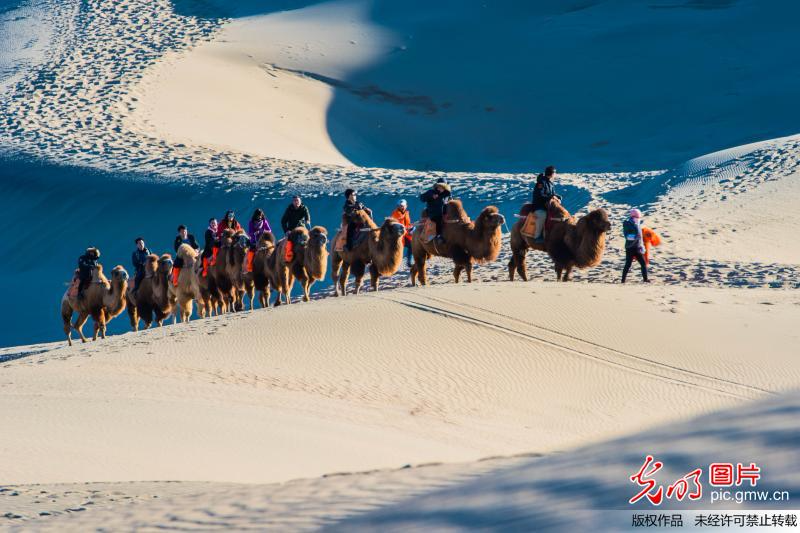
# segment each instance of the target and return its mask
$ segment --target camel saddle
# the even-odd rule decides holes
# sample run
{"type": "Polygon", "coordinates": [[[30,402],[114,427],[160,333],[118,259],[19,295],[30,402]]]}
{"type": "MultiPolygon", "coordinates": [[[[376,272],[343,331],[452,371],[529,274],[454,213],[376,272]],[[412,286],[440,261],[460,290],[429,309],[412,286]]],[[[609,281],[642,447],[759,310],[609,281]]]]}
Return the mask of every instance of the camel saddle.
{"type": "Polygon", "coordinates": [[[332,245],[333,250],[337,252],[341,252],[345,250],[344,249],[346,242],[346,226],[342,225],[339,232],[337,232],[332,245]]]}
{"type": "MultiPolygon", "coordinates": [[[[534,212],[532,204],[526,202],[523,206],[520,212],[520,216],[525,216],[525,219],[520,231],[523,236],[529,238],[534,238],[536,231],[536,227],[537,221],[534,212]]],[[[558,215],[553,209],[548,209],[544,229],[542,234],[543,238],[552,228],[556,222],[562,222],[564,219],[558,215]]]]}
{"type": "Polygon", "coordinates": [[[76,298],[78,295],[78,293],[80,282],[78,275],[78,270],[75,270],[75,272],[71,282],[66,292],[67,298],[76,298]]]}
{"type": "Polygon", "coordinates": [[[422,229],[422,234],[423,242],[429,242],[433,240],[437,235],[435,222],[432,220],[427,218],[421,221],[422,229]]]}

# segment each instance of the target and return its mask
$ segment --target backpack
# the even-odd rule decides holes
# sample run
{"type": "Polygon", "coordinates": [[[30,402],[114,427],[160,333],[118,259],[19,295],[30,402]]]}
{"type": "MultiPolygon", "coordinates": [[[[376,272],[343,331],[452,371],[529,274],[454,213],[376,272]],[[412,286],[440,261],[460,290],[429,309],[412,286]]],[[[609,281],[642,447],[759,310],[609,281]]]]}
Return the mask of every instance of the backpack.
{"type": "Polygon", "coordinates": [[[623,226],[623,235],[625,239],[625,249],[639,248],[638,228],[632,219],[629,218],[624,221],[623,226]],[[632,239],[629,239],[630,234],[636,237],[632,239]]]}

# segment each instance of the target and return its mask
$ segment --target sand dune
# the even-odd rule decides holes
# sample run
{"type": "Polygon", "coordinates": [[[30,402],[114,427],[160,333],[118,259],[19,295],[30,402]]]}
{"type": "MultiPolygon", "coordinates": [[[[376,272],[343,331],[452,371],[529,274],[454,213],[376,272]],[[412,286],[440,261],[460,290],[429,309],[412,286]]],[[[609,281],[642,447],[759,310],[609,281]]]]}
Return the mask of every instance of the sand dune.
{"type": "MultiPolygon", "coordinates": [[[[15,358],[11,349],[4,353],[2,399],[4,483],[16,484],[178,480],[183,481],[270,483],[339,472],[397,468],[405,464],[478,460],[485,456],[556,452],[771,395],[800,385],[800,369],[794,349],[798,337],[792,326],[800,317],[797,295],[789,292],[533,283],[525,285],[483,283],[472,287],[442,286],[416,290],[396,290],[358,298],[336,299],[185,324],[136,334],[125,334],[83,346],[42,345],[20,350],[33,353],[15,358]]],[[[218,489],[211,485],[191,488],[210,495],[218,489]]],[[[440,478],[452,481],[459,468],[440,478]]]]}

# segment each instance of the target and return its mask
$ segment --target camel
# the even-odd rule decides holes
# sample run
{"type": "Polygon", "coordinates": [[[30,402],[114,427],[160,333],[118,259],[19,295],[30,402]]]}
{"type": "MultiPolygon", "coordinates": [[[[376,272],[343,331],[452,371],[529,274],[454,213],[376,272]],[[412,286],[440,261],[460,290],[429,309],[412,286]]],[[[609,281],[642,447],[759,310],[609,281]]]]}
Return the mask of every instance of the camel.
{"type": "Polygon", "coordinates": [[[227,253],[226,271],[234,291],[234,310],[239,311],[244,310],[244,296],[248,294],[251,311],[254,307],[254,286],[252,273],[247,272],[247,255],[249,250],[250,244],[249,238],[242,232],[235,234],[227,253]]]}
{"type": "Polygon", "coordinates": [[[237,279],[241,271],[241,262],[237,273],[233,249],[235,242],[248,237],[242,232],[236,232],[227,228],[223,233],[220,240],[220,247],[217,256],[216,263],[209,268],[209,277],[213,276],[213,285],[216,289],[216,296],[221,302],[221,312],[226,312],[236,310],[236,303],[240,300],[237,288],[237,279]]]}
{"type": "Polygon", "coordinates": [[[201,257],[198,256],[191,270],[191,285],[193,294],[198,306],[198,313],[201,318],[209,317],[219,313],[219,308],[221,304],[216,287],[213,276],[210,271],[204,276],[202,275],[203,267],[201,257]]]}
{"type": "Polygon", "coordinates": [[[303,301],[310,301],[310,287],[317,281],[323,280],[326,274],[328,258],[327,242],[328,238],[326,228],[319,226],[315,226],[309,232],[302,228],[298,228],[308,234],[306,245],[294,247],[296,260],[292,265],[293,276],[301,283],[304,295],[303,301]]]}
{"type": "Polygon", "coordinates": [[[287,304],[291,304],[291,292],[295,278],[295,271],[302,267],[303,255],[298,252],[305,248],[309,240],[309,232],[304,228],[300,227],[292,230],[287,234],[286,238],[281,240],[276,244],[275,251],[268,265],[271,275],[273,287],[279,292],[273,306],[280,306],[283,298],[287,304]],[[286,248],[289,241],[293,242],[293,256],[287,261],[286,254],[286,248]]]}
{"type": "Polygon", "coordinates": [[[595,266],[600,263],[605,248],[606,234],[611,228],[607,212],[603,209],[596,209],[576,220],[556,199],[547,204],[552,226],[547,229],[544,244],[533,243],[533,239],[522,235],[521,230],[524,223],[524,217],[517,221],[512,228],[510,239],[512,255],[508,265],[509,278],[512,282],[516,271],[524,281],[528,281],[525,258],[528,249],[544,251],[552,258],[558,281],[571,281],[573,268],[585,269],[595,266]]]}
{"type": "Polygon", "coordinates": [[[202,263],[199,259],[199,253],[186,243],[180,245],[176,253],[177,257],[183,262],[183,267],[178,275],[178,285],[169,284],[169,289],[171,296],[176,299],[178,313],[180,317],[181,322],[186,322],[190,320],[193,310],[193,300],[197,299],[201,301],[199,286],[197,281],[196,270],[198,263],[202,263]]]}
{"type": "Polygon", "coordinates": [[[260,236],[253,261],[253,267],[252,276],[254,291],[258,291],[258,299],[262,308],[269,308],[270,292],[270,287],[275,287],[273,274],[274,266],[274,257],[276,246],[275,238],[273,234],[269,232],[265,232],[260,236]]]}
{"type": "Polygon", "coordinates": [[[412,236],[412,252],[415,262],[411,269],[411,284],[416,285],[417,278],[422,286],[427,284],[426,262],[432,256],[448,257],[454,261],[454,281],[458,284],[462,272],[466,273],[468,282],[472,282],[473,263],[484,263],[496,260],[499,254],[502,242],[501,228],[505,222],[505,218],[494,205],[483,209],[475,221],[471,222],[464,209],[460,200],[453,199],[448,202],[444,219],[443,233],[444,243],[436,240],[426,241],[423,221],[419,223],[412,236]]]}
{"type": "Polygon", "coordinates": [[[81,329],[90,315],[93,319],[94,327],[93,340],[97,340],[98,334],[104,339],[106,332],[107,323],[122,312],[126,306],[126,294],[128,286],[128,274],[123,267],[118,265],[113,269],[111,282],[103,275],[102,266],[98,264],[93,270],[91,283],[84,291],[83,297],[79,300],[76,295],[71,297],[68,290],[62,298],[61,312],[64,329],[69,346],[72,346],[71,329],[77,330],[82,342],[88,342],[81,329]],[[74,311],[78,313],[78,318],[74,323],[70,322],[74,311]]]}
{"type": "MultiPolygon", "coordinates": [[[[397,272],[402,262],[404,226],[389,216],[379,228],[364,210],[358,210],[352,216],[352,222],[359,223],[362,227],[361,231],[369,232],[367,237],[357,243],[352,250],[333,251],[331,255],[331,272],[336,296],[342,295],[346,296],[346,285],[351,269],[355,278],[355,295],[359,294],[366,267],[369,266],[372,291],[377,291],[379,287],[379,277],[384,276],[390,276],[397,272]]],[[[343,216],[343,224],[333,242],[339,241],[340,233],[346,231],[345,221],[343,216]]]]}
{"type": "Polygon", "coordinates": [[[154,321],[162,327],[164,319],[173,314],[173,323],[177,320],[173,313],[176,300],[170,290],[173,262],[170,254],[164,254],[160,257],[154,254],[150,254],[145,265],[145,277],[136,291],[128,290],[128,314],[133,331],[138,331],[140,319],[144,322],[144,329],[148,329],[154,321]]]}

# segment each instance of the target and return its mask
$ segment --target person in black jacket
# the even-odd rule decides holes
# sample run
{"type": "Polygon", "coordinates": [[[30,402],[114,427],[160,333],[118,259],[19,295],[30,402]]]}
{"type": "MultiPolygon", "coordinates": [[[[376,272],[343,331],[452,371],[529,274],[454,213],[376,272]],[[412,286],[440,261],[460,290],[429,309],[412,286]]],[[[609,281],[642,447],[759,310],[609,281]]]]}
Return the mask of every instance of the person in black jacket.
{"type": "Polygon", "coordinates": [[[203,277],[207,276],[209,264],[215,262],[217,252],[219,248],[218,229],[218,221],[213,217],[209,219],[209,224],[204,234],[204,245],[201,257],[202,259],[203,268],[202,273],[203,277]]]}
{"type": "Polygon", "coordinates": [[[310,227],[310,213],[306,205],[302,204],[302,199],[298,196],[294,196],[291,203],[286,209],[281,219],[281,226],[284,233],[287,233],[296,228],[301,227],[310,227]]]}
{"type": "Polygon", "coordinates": [[[100,253],[98,249],[93,247],[87,248],[86,252],[78,258],[78,275],[79,279],[78,294],[78,299],[83,298],[83,292],[86,287],[91,282],[93,269],[97,266],[100,253]]]}
{"type": "Polygon", "coordinates": [[[552,166],[548,166],[543,174],[538,174],[535,186],[532,193],[532,208],[537,220],[534,238],[534,242],[539,243],[544,243],[543,233],[547,215],[548,202],[553,198],[562,199],[555,192],[553,181],[556,177],[556,169],[552,166]]]}
{"type": "Polygon", "coordinates": [[[182,244],[187,244],[195,250],[199,250],[199,246],[194,235],[189,233],[187,227],[181,224],[177,229],[178,233],[174,241],[174,249],[176,253],[176,257],[173,265],[173,269],[172,273],[173,277],[173,285],[177,286],[179,274],[183,266],[183,262],[182,258],[177,256],[177,251],[182,244]]]}
{"type": "Polygon", "coordinates": [[[421,201],[426,202],[426,210],[428,218],[434,222],[436,226],[437,239],[442,240],[443,228],[443,218],[446,204],[451,196],[451,192],[450,187],[443,178],[439,178],[433,188],[427,191],[420,196],[421,201]]]}
{"type": "Polygon", "coordinates": [[[347,189],[345,192],[346,201],[343,207],[343,212],[347,222],[346,235],[346,240],[345,249],[350,250],[352,246],[356,231],[358,228],[358,224],[352,222],[351,217],[357,210],[365,210],[369,216],[372,217],[372,211],[362,203],[357,201],[357,192],[352,189],[347,189]]]}
{"type": "Polygon", "coordinates": [[[138,291],[141,281],[145,278],[145,266],[147,257],[151,252],[146,246],[142,237],[137,237],[135,240],[136,248],[132,254],[132,263],[135,271],[133,292],[138,291]]]}

